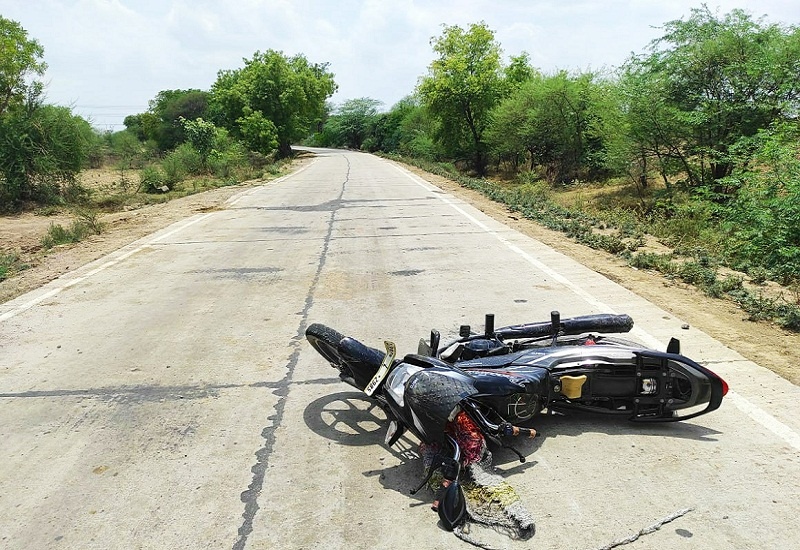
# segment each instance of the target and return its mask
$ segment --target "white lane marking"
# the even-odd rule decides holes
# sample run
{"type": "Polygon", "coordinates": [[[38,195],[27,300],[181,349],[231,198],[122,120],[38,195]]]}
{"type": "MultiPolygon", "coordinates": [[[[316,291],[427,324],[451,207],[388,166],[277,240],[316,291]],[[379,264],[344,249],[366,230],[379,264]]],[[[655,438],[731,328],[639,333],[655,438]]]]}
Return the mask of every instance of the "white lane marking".
{"type": "Polygon", "coordinates": [[[254,194],[266,187],[280,183],[291,177],[293,177],[307,169],[319,159],[315,158],[306,165],[295,171],[265,183],[245,192],[240,193],[230,198],[226,201],[226,205],[230,207],[236,206],[241,200],[254,194]]]}
{"type": "Polygon", "coordinates": [[[80,276],[66,281],[62,284],[31,300],[20,305],[1,315],[0,316],[0,322],[5,321],[31,308],[47,299],[52,297],[64,290],[82,282],[88,278],[97,274],[123,261],[146,248],[167,238],[205,219],[212,215],[209,213],[197,217],[182,225],[166,233],[154,238],[143,244],[123,254],[118,257],[108,261],[80,276]]]}
{"type": "Polygon", "coordinates": [[[760,424],[764,426],[791,446],[796,450],[800,451],[800,435],[794,430],[748,400],[736,392],[729,390],[725,398],[726,401],[730,401],[741,411],[760,424]]]}
{"type": "MultiPolygon", "coordinates": [[[[616,313],[612,308],[589,293],[579,286],[536,259],[509,241],[504,237],[470,214],[465,211],[447,196],[437,194],[439,199],[460,213],[474,224],[506,245],[509,249],[518,254],[538,269],[554,279],[600,310],[610,313],[616,313]]],[[[800,434],[739,394],[729,390],[726,399],[748,416],[787,443],[796,450],[800,450],[800,434]]],[[[646,345],[659,349],[663,349],[667,346],[655,337],[637,326],[630,332],[643,341],[646,345]]],[[[429,192],[439,191],[440,189],[393,163],[396,169],[429,192]]]]}

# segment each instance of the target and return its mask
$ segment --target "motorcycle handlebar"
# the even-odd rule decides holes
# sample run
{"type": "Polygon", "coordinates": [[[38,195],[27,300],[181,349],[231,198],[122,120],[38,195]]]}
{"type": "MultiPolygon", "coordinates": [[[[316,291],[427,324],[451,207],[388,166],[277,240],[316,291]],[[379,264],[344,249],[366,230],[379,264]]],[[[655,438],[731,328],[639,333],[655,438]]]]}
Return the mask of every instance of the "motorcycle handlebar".
{"type": "Polygon", "coordinates": [[[536,436],[536,430],[531,428],[525,428],[513,425],[507,422],[503,422],[500,424],[495,424],[487,419],[476,404],[467,398],[462,402],[462,406],[473,421],[475,421],[482,430],[489,435],[505,437],[516,437],[521,436],[531,438],[536,436]]]}
{"type": "MultiPolygon", "coordinates": [[[[589,332],[608,333],[618,333],[629,332],[633,326],[633,319],[627,314],[596,314],[563,319],[559,323],[559,335],[577,335],[589,332]]],[[[511,339],[544,337],[553,334],[554,322],[540,322],[502,327],[494,331],[495,336],[500,339],[511,339]]]]}

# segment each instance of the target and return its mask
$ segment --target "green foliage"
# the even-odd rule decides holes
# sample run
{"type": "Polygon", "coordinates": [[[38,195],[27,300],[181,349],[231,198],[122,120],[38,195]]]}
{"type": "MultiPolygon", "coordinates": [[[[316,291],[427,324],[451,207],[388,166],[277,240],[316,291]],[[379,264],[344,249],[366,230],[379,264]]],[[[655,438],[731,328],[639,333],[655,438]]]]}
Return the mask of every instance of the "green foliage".
{"type": "Polygon", "coordinates": [[[72,114],[68,108],[35,103],[25,106],[16,106],[0,117],[0,211],[16,208],[26,201],[51,202],[83,199],[86,192],[77,183],[75,176],[86,164],[90,147],[96,138],[87,121],[72,114]]]}
{"type": "MultiPolygon", "coordinates": [[[[165,185],[168,189],[170,187],[166,184],[167,178],[163,170],[155,165],[150,165],[143,167],[139,174],[140,180],[140,189],[147,193],[153,193],[162,192],[165,185]]],[[[173,185],[177,182],[173,181],[173,185]]]]}
{"type": "Polygon", "coordinates": [[[363,144],[375,122],[381,102],[367,97],[344,101],[338,108],[335,116],[332,120],[335,130],[339,134],[342,145],[354,149],[361,149],[363,144]]]}
{"type": "Polygon", "coordinates": [[[724,182],[737,189],[736,195],[727,207],[719,211],[729,235],[726,250],[734,263],[749,269],[760,268],[767,270],[784,283],[800,280],[800,125],[795,122],[778,124],[769,130],[760,132],[757,136],[753,163],[740,161],[732,176],[724,182]]]}
{"type": "Polygon", "coordinates": [[[444,153],[440,143],[434,138],[439,132],[439,124],[431,115],[429,110],[421,101],[418,96],[408,96],[393,106],[389,112],[383,115],[384,122],[380,149],[389,152],[395,152],[429,161],[438,161],[444,159],[444,153]]]}
{"type": "MultiPolygon", "coordinates": [[[[241,69],[220,71],[216,82],[212,87],[214,120],[219,125],[226,128],[235,136],[242,136],[242,123],[254,122],[249,116],[257,111],[265,119],[271,121],[276,128],[279,156],[288,156],[291,152],[291,144],[307,136],[314,125],[321,121],[325,113],[325,100],[335,92],[336,86],[327,64],[312,64],[302,55],[288,57],[279,51],[269,50],[264,53],[256,52],[241,69]]],[[[263,125],[257,124],[259,134],[263,129],[263,125]]]]}
{"type": "Polygon", "coordinates": [[[161,168],[164,173],[164,178],[163,183],[171,189],[184,180],[187,176],[201,174],[205,171],[203,160],[199,152],[192,146],[188,143],[184,143],[166,155],[161,162],[161,168]]]}
{"type": "Polygon", "coordinates": [[[225,147],[221,147],[212,151],[212,155],[209,159],[210,167],[215,176],[226,181],[239,177],[244,179],[256,177],[262,174],[258,172],[259,167],[263,168],[266,164],[266,157],[261,156],[257,153],[251,152],[249,153],[241,143],[237,141],[232,141],[225,147]]]}
{"type": "Polygon", "coordinates": [[[499,45],[494,38],[494,33],[483,23],[470,25],[467,32],[458,26],[445,26],[442,35],[432,40],[433,51],[439,56],[430,64],[428,75],[422,78],[418,87],[419,94],[433,117],[440,123],[438,138],[448,154],[457,157],[464,155],[471,157],[474,169],[482,176],[487,172],[487,147],[484,134],[489,121],[489,113],[503,95],[503,77],[499,45]]]}
{"type": "Polygon", "coordinates": [[[511,57],[508,65],[503,69],[504,75],[504,82],[507,94],[517,89],[523,84],[531,80],[540,74],[530,63],[530,55],[526,52],[522,52],[520,55],[511,57]]]}
{"type": "Polygon", "coordinates": [[[216,129],[213,123],[205,121],[201,118],[189,120],[180,116],[179,120],[184,129],[187,141],[197,152],[200,155],[201,161],[205,166],[209,155],[214,147],[214,142],[216,133],[216,129]]]}
{"type": "Polygon", "coordinates": [[[649,231],[668,246],[688,248],[696,246],[711,245],[717,239],[710,228],[714,223],[715,206],[706,201],[692,199],[684,195],[684,201],[672,202],[668,205],[656,205],[651,212],[649,231]]]}
{"type": "Polygon", "coordinates": [[[523,160],[530,160],[531,169],[541,168],[543,177],[552,183],[565,183],[579,178],[590,177],[598,168],[593,161],[593,156],[600,147],[589,131],[593,115],[594,76],[588,73],[572,76],[563,71],[551,76],[531,75],[491,112],[491,122],[486,132],[486,140],[492,150],[499,158],[510,161],[514,169],[523,164],[523,160]]]}
{"type": "Polygon", "coordinates": [[[25,268],[27,266],[22,265],[20,261],[20,255],[16,252],[0,252],[0,281],[7,279],[15,273],[25,268]]]}
{"type": "Polygon", "coordinates": [[[186,129],[181,120],[193,121],[207,115],[210,93],[196,89],[187,90],[166,90],[159,92],[155,98],[149,102],[149,108],[148,112],[128,116],[124,120],[127,129],[141,141],[153,141],[159,151],[163,152],[173,149],[187,139],[186,129]]]}
{"type": "Polygon", "coordinates": [[[133,132],[129,130],[126,130],[107,134],[105,137],[110,156],[127,169],[131,169],[139,165],[144,158],[145,148],[133,132]]]}
{"type": "Polygon", "coordinates": [[[91,234],[99,235],[105,230],[105,223],[101,221],[99,212],[93,208],[76,208],[74,212],[77,220],[84,226],[85,226],[87,231],[91,234]]]}
{"type": "Polygon", "coordinates": [[[0,116],[2,116],[11,108],[22,105],[27,99],[38,98],[42,90],[42,84],[35,80],[31,81],[30,76],[35,75],[43,75],[47,66],[42,60],[44,52],[43,48],[37,40],[28,38],[27,32],[15,21],[0,16],[0,116]]]}
{"type": "Polygon", "coordinates": [[[48,249],[60,245],[76,243],[82,240],[92,232],[86,224],[79,220],[74,220],[68,229],[58,224],[51,223],[46,235],[42,237],[41,242],[43,248],[48,249]]]}
{"type": "Polygon", "coordinates": [[[778,119],[794,115],[800,105],[800,82],[797,78],[797,60],[800,55],[800,31],[754,20],[742,10],[734,10],[723,16],[714,15],[705,5],[699,9],[693,9],[690,18],[666,22],[664,36],[652,43],[650,55],[633,57],[626,66],[621,82],[630,105],[624,109],[637,153],[655,157],[665,172],[674,171],[671,163],[683,169],[691,186],[708,185],[715,193],[725,195],[725,189],[716,186],[716,181],[732,174],[731,147],[743,137],[752,136],[778,119]]]}
{"type": "Polygon", "coordinates": [[[278,147],[278,131],[274,123],[268,119],[259,111],[253,111],[248,107],[243,110],[247,113],[236,121],[244,144],[251,150],[266,155],[271,155],[278,147]]]}

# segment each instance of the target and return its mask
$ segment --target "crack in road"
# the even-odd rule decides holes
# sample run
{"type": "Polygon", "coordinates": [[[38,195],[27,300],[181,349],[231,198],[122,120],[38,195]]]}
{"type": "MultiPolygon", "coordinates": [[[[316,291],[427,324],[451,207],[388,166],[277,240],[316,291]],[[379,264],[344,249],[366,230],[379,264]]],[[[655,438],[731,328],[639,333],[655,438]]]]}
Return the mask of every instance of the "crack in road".
{"type": "Polygon", "coordinates": [[[263,428],[261,435],[264,440],[264,445],[254,453],[258,461],[252,466],[253,479],[248,487],[241,495],[241,499],[245,506],[242,523],[238,530],[238,538],[233,546],[233,550],[243,550],[253,529],[253,521],[259,509],[258,498],[262,490],[266,471],[276,440],[276,429],[282,425],[286,402],[308,323],[308,314],[313,304],[315,293],[320,280],[322,271],[325,265],[337,212],[343,207],[343,198],[350,176],[351,165],[347,156],[342,155],[347,164],[346,174],[338,198],[328,203],[330,214],[327,231],[314,278],[307,294],[304,307],[300,314],[301,318],[297,333],[290,345],[293,349],[288,361],[286,375],[279,381],[273,394],[279,398],[274,408],[275,413],[267,418],[273,423],[263,428]]]}
{"type": "MultiPolygon", "coordinates": [[[[282,387],[287,383],[283,380],[276,382],[257,382],[249,384],[218,384],[163,386],[157,385],[129,385],[113,387],[62,389],[40,390],[32,390],[17,392],[6,392],[0,393],[0,399],[41,398],[76,397],[106,400],[121,403],[137,403],[178,399],[199,399],[218,396],[220,390],[247,388],[258,388],[277,389],[282,387]]],[[[338,378],[324,378],[295,382],[291,385],[321,385],[336,384],[340,382],[338,378]]]]}

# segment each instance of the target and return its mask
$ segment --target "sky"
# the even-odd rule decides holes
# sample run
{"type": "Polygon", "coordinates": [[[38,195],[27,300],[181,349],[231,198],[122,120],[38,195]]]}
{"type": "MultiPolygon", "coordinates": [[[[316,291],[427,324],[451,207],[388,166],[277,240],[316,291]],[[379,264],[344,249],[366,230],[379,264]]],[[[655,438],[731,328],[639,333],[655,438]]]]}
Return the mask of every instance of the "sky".
{"type": "MultiPolygon", "coordinates": [[[[465,27],[483,21],[493,30],[506,58],[527,51],[533,65],[546,74],[561,70],[610,70],[621,65],[633,53],[644,53],[649,42],[662,36],[664,22],[690,17],[691,9],[701,7],[702,0],[233,0],[0,0],[0,16],[16,21],[44,47],[46,102],[70,107],[101,130],[122,131],[124,116],[144,112],[158,91],[176,89],[210,89],[220,70],[237,69],[257,51],[278,50],[287,55],[304,54],[312,63],[329,63],[339,89],[330,100],[337,105],[348,99],[367,97],[381,101],[385,110],[412,92],[435,56],[429,41],[442,33],[443,24],[465,27]]],[[[800,27],[800,2],[796,0],[706,0],[706,6],[722,15],[738,8],[769,22],[800,27]]]]}

